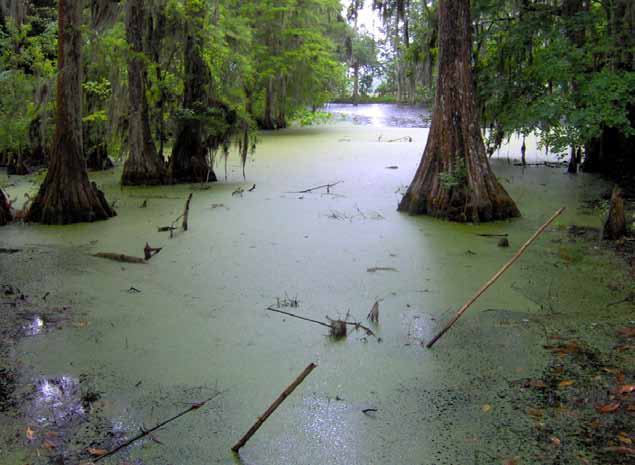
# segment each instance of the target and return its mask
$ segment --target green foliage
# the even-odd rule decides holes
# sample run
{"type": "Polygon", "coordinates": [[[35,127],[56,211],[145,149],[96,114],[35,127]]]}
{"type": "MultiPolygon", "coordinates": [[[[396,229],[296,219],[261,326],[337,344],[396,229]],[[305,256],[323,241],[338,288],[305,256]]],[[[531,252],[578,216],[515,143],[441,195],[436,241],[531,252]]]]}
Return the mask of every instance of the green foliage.
{"type": "Polygon", "coordinates": [[[304,111],[295,113],[294,121],[298,123],[301,127],[311,126],[329,123],[333,120],[333,114],[328,112],[304,110],[304,111]]]}
{"type": "Polygon", "coordinates": [[[454,163],[449,167],[447,171],[440,173],[439,177],[441,185],[448,190],[465,185],[467,181],[467,171],[464,159],[459,155],[454,156],[454,163]]]}

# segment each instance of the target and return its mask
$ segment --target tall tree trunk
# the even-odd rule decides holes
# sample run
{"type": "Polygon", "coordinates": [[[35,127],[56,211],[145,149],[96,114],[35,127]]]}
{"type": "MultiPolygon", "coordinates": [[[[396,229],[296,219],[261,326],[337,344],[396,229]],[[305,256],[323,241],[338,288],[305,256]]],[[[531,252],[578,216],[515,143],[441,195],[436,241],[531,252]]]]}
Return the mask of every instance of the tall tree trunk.
{"type": "Polygon", "coordinates": [[[0,226],[3,226],[11,222],[13,218],[12,217],[9,200],[8,196],[4,192],[0,187],[0,226]]]}
{"type": "Polygon", "coordinates": [[[210,71],[202,55],[204,44],[204,29],[203,25],[205,12],[204,7],[195,0],[188,0],[188,6],[193,12],[190,16],[185,47],[185,88],[183,104],[183,108],[192,112],[194,117],[185,117],[179,122],[177,134],[168,169],[169,175],[172,182],[214,182],[218,179],[207,161],[208,149],[206,142],[206,132],[204,124],[200,116],[209,110],[209,98],[208,89],[211,79],[210,71]]]}
{"type": "Polygon", "coordinates": [[[157,152],[151,134],[149,119],[148,105],[146,95],[146,67],[144,55],[143,36],[146,14],[144,0],[128,0],[126,14],[126,31],[130,52],[128,60],[129,120],[128,140],[130,153],[125,163],[122,178],[122,185],[153,185],[165,183],[166,178],[164,160],[157,152]]]}
{"type": "Polygon", "coordinates": [[[268,80],[266,89],[265,102],[264,119],[262,123],[262,129],[269,130],[275,129],[274,115],[274,82],[272,76],[268,80]]]}
{"type": "Polygon", "coordinates": [[[276,119],[276,129],[283,129],[287,127],[286,113],[287,101],[287,80],[285,76],[281,76],[279,79],[279,92],[278,111],[276,119]]]}
{"type": "Polygon", "coordinates": [[[470,0],[441,0],[439,4],[439,38],[440,46],[439,71],[432,125],[422,161],[408,190],[400,202],[399,210],[413,214],[425,214],[461,222],[474,222],[495,220],[519,216],[519,212],[514,202],[496,179],[487,159],[475,107],[472,71],[470,62],[471,38],[470,0]]]}
{"type": "Polygon", "coordinates": [[[360,66],[356,61],[353,66],[353,72],[354,84],[352,100],[353,100],[353,104],[357,105],[358,104],[359,96],[359,70],[360,66]]]}
{"type": "Polygon", "coordinates": [[[26,217],[27,221],[49,224],[65,224],[106,219],[115,215],[102,193],[95,184],[89,181],[84,157],[82,151],[81,76],[81,2],[74,0],[59,0],[57,106],[56,131],[47,175],[26,217]]]}

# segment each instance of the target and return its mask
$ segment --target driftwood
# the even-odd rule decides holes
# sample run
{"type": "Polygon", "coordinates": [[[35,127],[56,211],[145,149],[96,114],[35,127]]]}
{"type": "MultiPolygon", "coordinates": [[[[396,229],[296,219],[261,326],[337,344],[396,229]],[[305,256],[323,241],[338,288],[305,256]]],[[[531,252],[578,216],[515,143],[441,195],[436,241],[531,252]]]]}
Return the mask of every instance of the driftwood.
{"type": "Polygon", "coordinates": [[[317,366],[317,365],[311,362],[303,371],[278,397],[262,415],[257,420],[247,432],[231,449],[236,454],[249,440],[284,401],[284,400],[290,396],[293,392],[304,380],[317,366]]]}
{"type": "Polygon", "coordinates": [[[304,190],[291,192],[287,192],[287,193],[294,194],[301,194],[308,193],[321,189],[326,188],[328,194],[329,192],[330,194],[330,189],[335,186],[339,184],[343,183],[343,181],[339,181],[330,184],[326,184],[310,188],[304,190]]]}
{"type": "Polygon", "coordinates": [[[139,264],[146,264],[146,259],[142,258],[130,256],[124,254],[112,253],[97,253],[93,255],[96,257],[110,260],[124,263],[139,264]]]}
{"type": "Polygon", "coordinates": [[[461,307],[450,321],[425,347],[430,348],[458,321],[458,320],[482,294],[498,280],[524,253],[566,209],[565,207],[562,207],[544,224],[540,227],[504,266],[496,273],[461,307]]]}
{"type": "Polygon", "coordinates": [[[92,460],[95,463],[113,455],[123,449],[140,440],[150,435],[154,432],[181,417],[193,411],[201,408],[222,393],[218,393],[213,396],[199,403],[192,404],[189,408],[170,418],[160,423],[148,430],[142,430],[141,433],[106,453],[92,460]]]}

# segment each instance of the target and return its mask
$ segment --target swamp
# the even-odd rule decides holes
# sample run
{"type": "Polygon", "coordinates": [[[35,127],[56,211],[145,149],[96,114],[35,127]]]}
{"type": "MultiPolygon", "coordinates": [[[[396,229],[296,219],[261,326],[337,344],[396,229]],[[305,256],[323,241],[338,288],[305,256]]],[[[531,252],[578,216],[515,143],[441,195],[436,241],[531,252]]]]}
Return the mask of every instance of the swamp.
{"type": "Polygon", "coordinates": [[[635,64],[635,8],[629,1],[554,0],[484,1],[479,0],[341,1],[125,0],[56,1],[0,1],[0,391],[0,465],[398,464],[411,465],[633,464],[635,458],[635,64]]]}

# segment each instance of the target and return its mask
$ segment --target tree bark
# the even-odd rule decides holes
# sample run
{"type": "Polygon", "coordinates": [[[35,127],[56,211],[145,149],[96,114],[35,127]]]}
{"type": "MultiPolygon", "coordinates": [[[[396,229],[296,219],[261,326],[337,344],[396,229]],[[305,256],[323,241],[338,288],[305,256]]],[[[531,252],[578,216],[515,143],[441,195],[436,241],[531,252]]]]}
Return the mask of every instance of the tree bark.
{"type": "Polygon", "coordinates": [[[495,177],[487,159],[475,107],[472,71],[470,62],[471,36],[470,0],[441,0],[439,4],[439,40],[440,46],[439,71],[431,129],[421,163],[408,190],[402,199],[398,210],[412,214],[425,214],[460,222],[481,222],[520,216],[516,205],[495,177]]]}
{"type": "Polygon", "coordinates": [[[148,106],[146,94],[146,82],[147,72],[144,53],[143,41],[146,12],[143,0],[128,0],[126,10],[126,30],[127,40],[130,48],[128,62],[129,120],[128,134],[129,150],[129,155],[124,165],[122,180],[122,185],[152,185],[163,184],[166,180],[166,176],[164,160],[157,152],[151,133],[148,106]]]}
{"type": "Polygon", "coordinates": [[[65,224],[106,219],[115,215],[102,193],[95,184],[89,181],[84,157],[82,151],[81,83],[81,2],[73,0],[59,0],[58,8],[59,14],[57,101],[56,131],[47,175],[26,217],[26,221],[48,224],[65,224]]]}
{"type": "Polygon", "coordinates": [[[608,216],[603,229],[603,238],[606,240],[618,240],[625,236],[627,232],[625,210],[624,200],[620,188],[615,186],[612,193],[610,203],[608,216]]]}
{"type": "Polygon", "coordinates": [[[9,200],[7,196],[1,188],[0,191],[0,226],[8,225],[13,219],[10,206],[9,200]]]}
{"type": "MultiPolygon", "coordinates": [[[[183,183],[192,182],[217,181],[217,177],[208,163],[207,159],[208,149],[205,138],[205,131],[204,124],[199,115],[207,111],[209,104],[208,88],[211,78],[209,69],[202,55],[203,45],[203,20],[204,12],[201,6],[191,17],[185,45],[185,90],[183,104],[184,109],[192,112],[194,116],[184,116],[180,122],[168,169],[171,182],[183,183]]],[[[193,5],[192,9],[198,8],[193,5]]]]}

